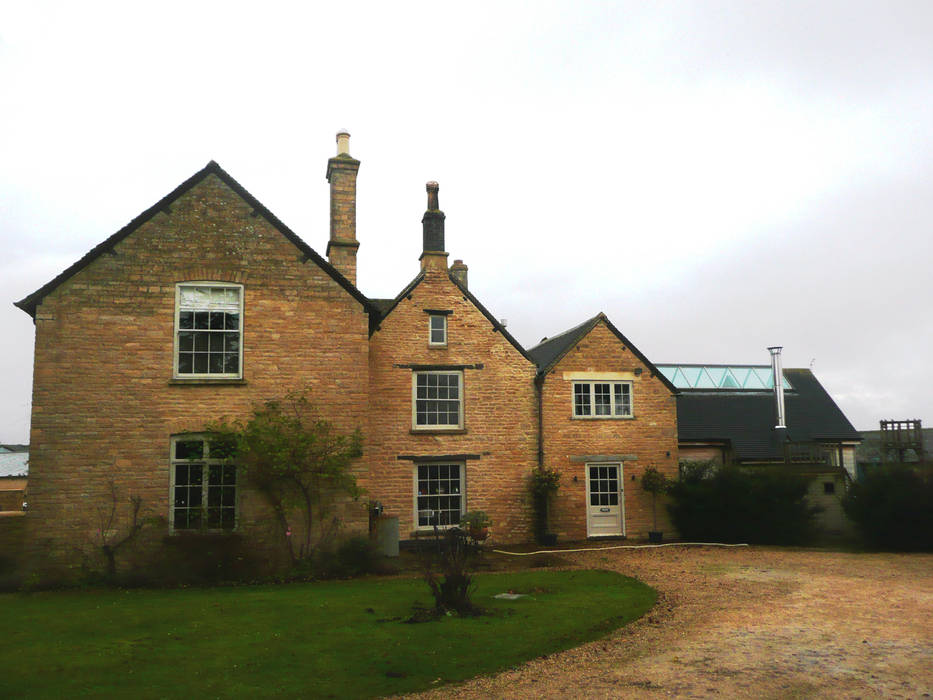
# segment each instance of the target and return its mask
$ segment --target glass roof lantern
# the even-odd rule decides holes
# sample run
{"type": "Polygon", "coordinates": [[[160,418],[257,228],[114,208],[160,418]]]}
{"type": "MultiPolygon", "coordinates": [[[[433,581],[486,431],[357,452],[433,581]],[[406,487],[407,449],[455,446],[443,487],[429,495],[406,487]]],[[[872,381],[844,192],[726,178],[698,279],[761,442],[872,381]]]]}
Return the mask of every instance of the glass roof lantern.
{"type": "MultiPolygon", "coordinates": [[[[773,378],[771,366],[725,365],[679,365],[663,364],[656,367],[677,389],[734,390],[750,390],[769,391],[773,389],[773,378]]],[[[792,390],[793,388],[785,376],[783,380],[784,390],[792,390]]]]}

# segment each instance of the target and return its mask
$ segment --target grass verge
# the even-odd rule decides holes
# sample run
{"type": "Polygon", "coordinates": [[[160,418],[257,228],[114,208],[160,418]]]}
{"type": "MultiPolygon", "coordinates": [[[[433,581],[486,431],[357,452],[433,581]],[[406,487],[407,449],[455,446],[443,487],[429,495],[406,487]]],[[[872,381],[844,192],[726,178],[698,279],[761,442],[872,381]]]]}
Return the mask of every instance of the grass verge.
{"type": "Polygon", "coordinates": [[[5,698],[117,697],[152,698],[177,697],[368,697],[416,691],[492,672],[599,637],[643,615],[655,603],[656,591],[638,581],[608,571],[530,571],[478,576],[474,599],[490,613],[476,618],[445,617],[433,623],[407,624],[414,604],[430,605],[427,588],[421,580],[403,579],[201,589],[56,592],[0,595],[3,623],[0,654],[7,662],[0,684],[5,698]],[[529,595],[514,601],[497,600],[491,596],[508,590],[529,595]]]}

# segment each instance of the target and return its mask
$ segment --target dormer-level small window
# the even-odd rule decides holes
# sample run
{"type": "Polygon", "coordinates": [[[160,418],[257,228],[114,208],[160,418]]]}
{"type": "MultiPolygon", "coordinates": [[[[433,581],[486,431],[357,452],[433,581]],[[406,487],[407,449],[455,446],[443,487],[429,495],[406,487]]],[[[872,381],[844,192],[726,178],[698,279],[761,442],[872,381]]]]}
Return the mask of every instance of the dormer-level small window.
{"type": "Polygon", "coordinates": [[[434,346],[447,346],[447,315],[433,314],[429,316],[429,345],[434,346]]]}
{"type": "Polygon", "coordinates": [[[176,308],[176,333],[174,377],[179,378],[242,378],[242,308],[243,290],[241,285],[203,282],[177,285],[176,308]]]}

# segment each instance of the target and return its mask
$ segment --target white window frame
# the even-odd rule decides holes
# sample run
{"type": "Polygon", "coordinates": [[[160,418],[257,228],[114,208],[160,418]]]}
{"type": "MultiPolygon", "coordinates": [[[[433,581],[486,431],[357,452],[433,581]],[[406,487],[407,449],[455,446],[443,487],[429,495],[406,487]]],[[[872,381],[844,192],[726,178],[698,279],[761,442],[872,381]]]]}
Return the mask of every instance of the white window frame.
{"type": "MultiPolygon", "coordinates": [[[[187,281],[176,284],[173,344],[173,378],[180,380],[229,379],[241,379],[243,375],[243,331],[244,289],[242,284],[210,281],[187,281]],[[180,321],[182,311],[196,311],[200,309],[189,307],[183,308],[182,295],[182,290],[189,288],[220,289],[232,289],[237,291],[238,299],[238,326],[235,330],[238,334],[238,355],[236,372],[204,373],[179,373],[180,347],[180,339],[181,333],[190,330],[195,331],[204,329],[182,329],[180,321]]],[[[199,310],[204,311],[211,311],[209,305],[199,310]]],[[[225,333],[234,329],[224,329],[225,333]]]]}
{"type": "Polygon", "coordinates": [[[462,430],[464,423],[464,383],[462,370],[426,370],[412,372],[412,430],[419,431],[449,431],[462,430]],[[418,377],[430,375],[456,376],[458,379],[457,383],[458,399],[458,424],[432,424],[428,423],[420,424],[418,420],[418,400],[431,401],[452,400],[450,399],[433,398],[418,399],[418,377]]]}
{"type": "Polygon", "coordinates": [[[429,314],[428,335],[429,346],[436,347],[443,347],[447,346],[448,332],[448,326],[447,315],[437,314],[429,314]],[[442,341],[434,341],[434,331],[437,330],[442,334],[442,341]],[[435,328],[435,321],[440,322],[440,328],[435,328]]]}
{"type": "MultiPolygon", "coordinates": [[[[179,434],[171,437],[170,446],[169,534],[181,532],[233,532],[239,528],[239,517],[240,475],[234,464],[227,458],[210,458],[210,444],[211,436],[207,434],[179,434]],[[202,469],[202,476],[200,504],[202,526],[196,528],[175,526],[176,506],[176,487],[177,467],[185,465],[200,465],[202,469]],[[232,528],[208,528],[209,490],[211,488],[210,473],[212,466],[234,467],[234,505],[234,523],[232,528]],[[176,445],[180,442],[191,442],[200,440],[204,445],[202,459],[184,459],[176,458],[176,445]]],[[[228,484],[215,484],[215,487],[231,486],[228,484]]]]}
{"type": "Polygon", "coordinates": [[[621,420],[634,418],[634,386],[632,381],[622,381],[614,379],[593,379],[584,381],[577,380],[573,381],[571,386],[572,418],[585,420],[594,419],[602,420],[611,419],[621,420]],[[596,415],[596,407],[597,385],[604,385],[609,386],[610,414],[596,415]],[[591,414],[579,413],[576,399],[578,394],[577,387],[588,386],[589,405],[591,414]],[[624,401],[618,403],[617,399],[616,386],[628,387],[628,412],[618,413],[617,411],[620,406],[624,407],[624,401]]]}
{"type": "MultiPolygon", "coordinates": [[[[419,473],[421,468],[429,469],[433,467],[442,468],[458,467],[459,473],[459,490],[460,502],[459,507],[460,517],[457,521],[438,525],[438,529],[448,529],[459,525],[459,521],[466,512],[466,464],[462,462],[450,462],[440,461],[428,463],[416,463],[413,468],[413,529],[424,531],[433,530],[433,520],[427,524],[420,523],[419,497],[428,498],[436,494],[419,494],[419,473]]],[[[437,496],[450,498],[451,493],[437,494],[437,496]]],[[[452,481],[448,476],[445,481],[452,481]]],[[[443,480],[438,477],[438,481],[443,480]]]]}

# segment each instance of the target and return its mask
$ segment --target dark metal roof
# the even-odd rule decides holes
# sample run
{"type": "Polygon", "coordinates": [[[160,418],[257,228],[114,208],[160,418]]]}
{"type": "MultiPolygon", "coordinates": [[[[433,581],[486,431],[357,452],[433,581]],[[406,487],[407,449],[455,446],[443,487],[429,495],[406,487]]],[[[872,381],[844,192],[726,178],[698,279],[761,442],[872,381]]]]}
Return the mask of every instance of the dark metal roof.
{"type": "Polygon", "coordinates": [[[326,260],[318,254],[213,160],[204,167],[151,207],[147,209],[118,231],[96,246],[76,262],[46,284],[14,305],[34,317],[37,307],[44,297],[73,275],[84,268],[131,234],[160,211],[169,209],[172,203],[208,176],[215,175],[278,230],[302,252],[307,259],[312,260],[371,313],[376,313],[376,309],[361,292],[326,260]]]}
{"type": "Polygon", "coordinates": [[[0,444],[0,453],[17,452],[29,452],[29,444],[0,444]]]}
{"type": "MultiPolygon", "coordinates": [[[[775,430],[776,414],[774,394],[770,391],[710,391],[681,389],[677,400],[679,441],[684,442],[729,442],[737,460],[778,460],[783,457],[783,439],[779,430],[775,430]]],[[[795,389],[785,392],[786,436],[791,442],[858,441],[862,438],[809,369],[784,369],[784,375],[795,389]]]]}
{"type": "Polygon", "coordinates": [[[622,343],[631,352],[648,368],[652,376],[656,377],[670,389],[675,394],[679,391],[658,369],[655,365],[634,346],[609,320],[605,314],[601,312],[595,316],[581,324],[550,338],[546,339],[536,346],[530,349],[528,353],[536,364],[540,375],[546,374],[581,340],[600,322],[604,322],[607,327],[622,343]]]}

